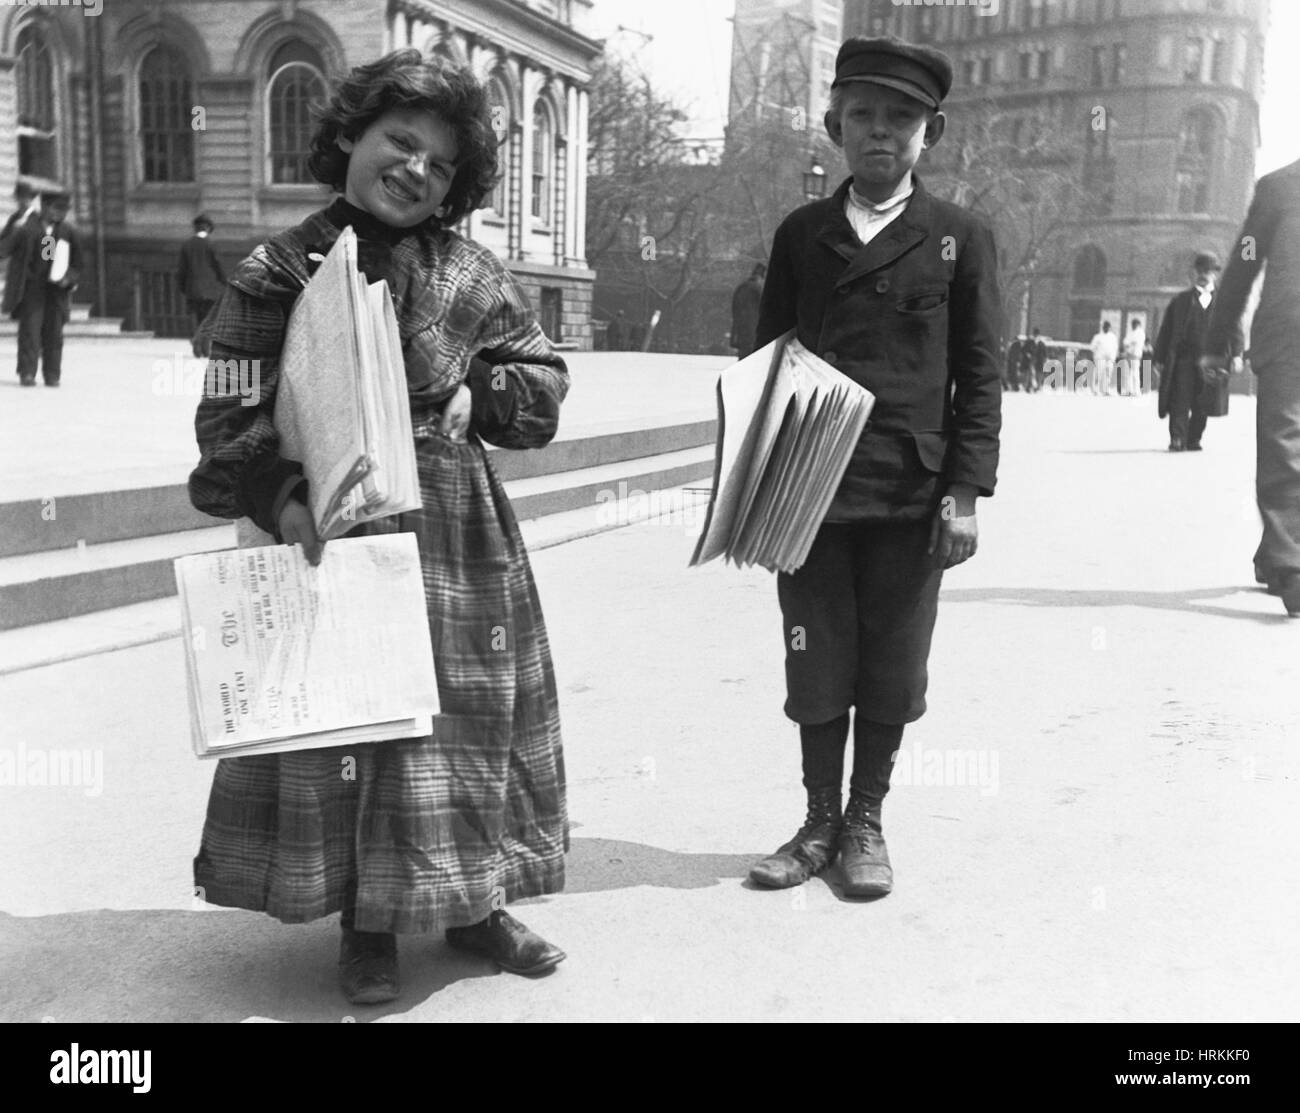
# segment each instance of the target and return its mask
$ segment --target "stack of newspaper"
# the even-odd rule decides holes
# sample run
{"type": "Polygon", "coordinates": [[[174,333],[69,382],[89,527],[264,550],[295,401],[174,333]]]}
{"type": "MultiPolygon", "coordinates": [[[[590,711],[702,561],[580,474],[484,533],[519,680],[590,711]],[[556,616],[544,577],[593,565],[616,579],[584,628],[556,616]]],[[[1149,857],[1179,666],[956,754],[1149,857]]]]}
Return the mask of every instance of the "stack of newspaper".
{"type": "Polygon", "coordinates": [[[300,546],[276,545],[182,557],[174,562],[182,616],[182,630],[194,751],[201,757],[224,757],[281,752],[430,735],[439,700],[416,535],[411,532],[335,540],[326,546],[319,567],[308,564],[300,546]]]}
{"type": "Polygon", "coordinates": [[[771,571],[793,572],[804,563],[868,419],[875,396],[807,350],[790,332],[722,372],[718,385],[719,421],[713,489],[702,533],[691,561],[692,567],[721,556],[739,566],[757,564],[771,571]]]}
{"type": "Polygon", "coordinates": [[[368,283],[357,267],[357,241],[353,228],[346,227],[296,302],[287,325],[273,420],[281,438],[280,456],[302,462],[309,485],[310,507],[320,539],[340,537],[361,522],[421,507],[404,364],[395,313],[386,282],[368,283]]]}

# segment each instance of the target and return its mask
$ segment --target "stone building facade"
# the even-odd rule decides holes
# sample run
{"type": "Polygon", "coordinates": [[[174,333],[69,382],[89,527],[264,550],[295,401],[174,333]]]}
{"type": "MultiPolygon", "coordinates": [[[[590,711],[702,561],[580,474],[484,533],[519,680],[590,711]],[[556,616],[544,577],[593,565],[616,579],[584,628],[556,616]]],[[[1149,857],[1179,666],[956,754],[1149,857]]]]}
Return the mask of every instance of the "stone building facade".
{"type": "Polygon", "coordinates": [[[1139,316],[1152,334],[1170,297],[1187,285],[1194,251],[1207,247],[1226,259],[1246,212],[1254,185],[1269,0],[1001,0],[984,14],[974,5],[929,6],[881,0],[845,0],[845,34],[891,34],[937,46],[952,56],[957,74],[947,108],[954,123],[969,106],[994,104],[1010,112],[1046,113],[1065,136],[1078,136],[1073,170],[1091,198],[1088,210],[1067,229],[1061,244],[1025,281],[1024,310],[1006,323],[1011,334],[1028,322],[1054,338],[1088,342],[1103,318],[1118,325],[1139,316]]]}
{"type": "Polygon", "coordinates": [[[224,261],[236,262],[268,235],[295,223],[330,200],[328,192],[307,174],[304,157],[311,132],[310,105],[352,67],[408,45],[468,64],[489,87],[502,140],[503,180],[485,208],[467,217],[459,230],[497,251],[530,294],[547,334],[563,345],[589,349],[592,275],[584,259],[587,91],[591,68],[601,48],[586,32],[592,0],[164,0],[67,0],[0,6],[0,138],[0,193],[7,199],[19,173],[62,181],[69,189],[95,259],[74,299],[94,303],[98,312],[165,335],[185,335],[189,329],[175,285],[176,256],[197,212],[207,212],[217,224],[213,242],[224,261]]]}

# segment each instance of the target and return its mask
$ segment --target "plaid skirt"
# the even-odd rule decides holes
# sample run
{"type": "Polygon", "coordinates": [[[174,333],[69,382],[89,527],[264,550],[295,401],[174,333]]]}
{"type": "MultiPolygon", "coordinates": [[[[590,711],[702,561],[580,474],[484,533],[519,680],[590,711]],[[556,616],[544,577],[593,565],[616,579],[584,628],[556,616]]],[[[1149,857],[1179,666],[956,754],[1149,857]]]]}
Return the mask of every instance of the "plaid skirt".
{"type": "Polygon", "coordinates": [[[218,761],[194,874],[198,897],[210,903],[266,912],[287,924],[310,921],[341,910],[355,899],[355,927],[360,931],[418,933],[477,923],[508,901],[562,890],[568,830],[558,703],[545,627],[528,559],[509,500],[479,441],[456,445],[436,434],[436,416],[414,427],[423,509],[364,525],[353,533],[414,532],[418,536],[441,707],[432,736],[287,754],[231,758],[218,761]]]}

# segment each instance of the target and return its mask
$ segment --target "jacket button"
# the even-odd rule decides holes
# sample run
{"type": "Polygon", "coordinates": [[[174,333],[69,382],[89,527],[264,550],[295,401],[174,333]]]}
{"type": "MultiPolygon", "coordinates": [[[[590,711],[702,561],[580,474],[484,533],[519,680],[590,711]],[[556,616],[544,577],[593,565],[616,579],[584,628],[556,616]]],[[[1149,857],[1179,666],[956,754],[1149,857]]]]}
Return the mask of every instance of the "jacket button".
{"type": "Polygon", "coordinates": [[[821,358],[826,362],[832,364],[836,362],[838,358],[838,353],[833,350],[824,352],[821,358]]]}
{"type": "Polygon", "coordinates": [[[880,279],[876,284],[875,289],[877,293],[883,294],[887,292],[889,288],[889,281],[886,279],[880,279]]]}

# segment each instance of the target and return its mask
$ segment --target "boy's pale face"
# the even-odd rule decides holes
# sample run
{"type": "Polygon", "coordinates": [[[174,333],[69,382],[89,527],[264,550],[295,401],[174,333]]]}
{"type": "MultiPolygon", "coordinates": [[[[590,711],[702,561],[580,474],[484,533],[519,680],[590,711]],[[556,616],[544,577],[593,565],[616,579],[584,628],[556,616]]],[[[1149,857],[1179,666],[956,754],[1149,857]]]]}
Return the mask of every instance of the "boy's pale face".
{"type": "Polygon", "coordinates": [[[843,149],[857,191],[875,202],[886,200],[915,166],[923,150],[937,143],[943,134],[945,119],[942,113],[934,113],[921,102],[897,90],[865,82],[851,82],[844,87],[842,112],[838,121],[828,116],[827,129],[833,141],[843,149]]]}
{"type": "Polygon", "coordinates": [[[340,137],[336,144],[349,156],[344,195],[347,201],[393,227],[404,228],[419,225],[437,212],[452,184],[456,170],[457,146],[453,129],[429,110],[395,107],[376,119],[356,141],[340,137]]]}

